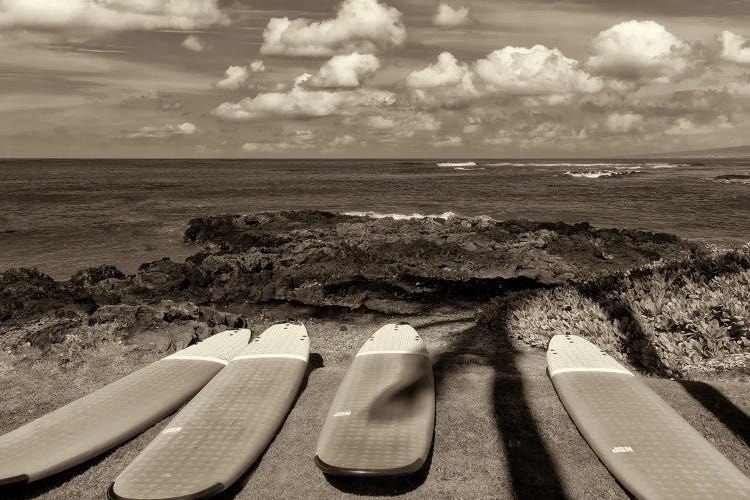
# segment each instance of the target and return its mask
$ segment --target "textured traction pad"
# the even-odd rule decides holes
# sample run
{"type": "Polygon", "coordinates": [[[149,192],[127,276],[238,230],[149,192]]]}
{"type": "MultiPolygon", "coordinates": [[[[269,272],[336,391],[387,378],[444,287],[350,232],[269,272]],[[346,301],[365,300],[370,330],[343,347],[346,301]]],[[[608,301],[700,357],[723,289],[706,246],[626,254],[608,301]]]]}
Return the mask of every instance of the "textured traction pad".
{"type": "Polygon", "coordinates": [[[238,330],[219,333],[200,343],[154,363],[0,437],[0,485],[18,476],[26,476],[28,481],[34,481],[74,466],[98,455],[136,435],[175,410],[195,394],[224,367],[222,357],[239,352],[249,342],[250,330],[238,330]],[[186,352],[193,356],[209,357],[217,360],[185,359],[170,359],[186,352]]]}
{"type": "Polygon", "coordinates": [[[218,493],[235,482],[262,454],[282,424],[298,392],[306,371],[309,349],[309,338],[303,325],[281,324],[270,328],[257,337],[230,362],[228,366],[179,412],[165,428],[118,477],[110,489],[110,498],[141,499],[204,498],[218,493]]]}
{"type": "Polygon", "coordinates": [[[431,448],[434,423],[435,402],[434,383],[431,362],[425,344],[411,326],[390,324],[383,327],[370,337],[357,355],[336,393],[318,441],[315,460],[318,467],[326,473],[336,475],[367,475],[376,476],[403,475],[415,472],[423,466],[431,448]]]}
{"type": "Polygon", "coordinates": [[[547,353],[548,367],[552,382],[567,411],[585,439],[614,476],[635,496],[642,499],[750,499],[750,480],[654,392],[608,355],[586,340],[576,336],[556,335],[550,342],[547,353]]]}

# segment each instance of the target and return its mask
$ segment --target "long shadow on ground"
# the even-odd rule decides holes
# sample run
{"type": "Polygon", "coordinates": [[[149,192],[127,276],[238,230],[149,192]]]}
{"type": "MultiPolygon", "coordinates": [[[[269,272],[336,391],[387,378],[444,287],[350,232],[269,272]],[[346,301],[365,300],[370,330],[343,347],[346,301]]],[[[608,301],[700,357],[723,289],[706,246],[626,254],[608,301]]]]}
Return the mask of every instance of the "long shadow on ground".
{"type": "Polygon", "coordinates": [[[515,498],[522,499],[555,498],[565,498],[564,490],[556,469],[542,438],[525,396],[524,382],[516,363],[517,352],[512,346],[503,320],[496,325],[479,324],[457,333],[455,340],[445,354],[438,357],[434,365],[436,384],[438,391],[442,382],[449,373],[472,361],[494,367],[493,406],[496,424],[506,453],[515,498]]]}
{"type": "Polygon", "coordinates": [[[750,417],[728,399],[718,390],[712,386],[704,382],[683,380],[679,382],[688,393],[708,410],[714,414],[724,425],[747,445],[750,446],[750,417]]]}

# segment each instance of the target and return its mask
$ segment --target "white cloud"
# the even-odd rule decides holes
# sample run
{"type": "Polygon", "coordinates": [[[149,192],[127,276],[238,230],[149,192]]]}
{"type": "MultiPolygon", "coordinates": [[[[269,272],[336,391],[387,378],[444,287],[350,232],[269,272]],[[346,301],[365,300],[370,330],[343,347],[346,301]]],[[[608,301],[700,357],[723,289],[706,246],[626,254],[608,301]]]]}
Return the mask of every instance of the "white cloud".
{"type": "Polygon", "coordinates": [[[641,130],[644,122],[644,117],[640,114],[629,112],[620,113],[614,112],[607,116],[605,123],[606,129],[615,134],[622,134],[629,133],[634,131],[641,130]]]}
{"type": "Polygon", "coordinates": [[[746,81],[744,82],[729,82],[726,86],[726,92],[733,97],[750,98],[750,81],[746,81]]]}
{"type": "Polygon", "coordinates": [[[310,74],[305,73],[296,79],[294,87],[288,93],[273,92],[259,94],[252,98],[248,97],[236,103],[226,102],[214,109],[211,113],[219,118],[236,121],[247,121],[274,116],[294,118],[319,117],[353,113],[359,108],[389,106],[395,102],[395,95],[391,92],[373,89],[361,89],[342,91],[331,91],[309,90],[305,89],[300,86],[311,78],[310,74]]]}
{"type": "Polygon", "coordinates": [[[371,77],[380,67],[380,62],[378,58],[371,54],[363,54],[357,52],[344,55],[335,55],[321,67],[317,73],[310,81],[311,85],[318,87],[330,88],[331,87],[358,87],[367,79],[371,77]]]}
{"type": "Polygon", "coordinates": [[[249,67],[250,71],[254,73],[261,72],[265,72],[266,68],[263,61],[261,60],[254,60],[250,65],[249,67]]]}
{"type": "Polygon", "coordinates": [[[470,7],[464,6],[454,8],[445,3],[441,2],[438,6],[438,8],[433,19],[433,25],[440,27],[454,27],[466,25],[471,23],[470,14],[470,7]]]}
{"type": "Polygon", "coordinates": [[[248,67],[240,66],[230,66],[225,72],[226,77],[215,84],[217,88],[228,90],[236,90],[246,83],[251,73],[262,72],[266,70],[263,62],[259,60],[254,60],[248,67]]]}
{"type": "Polygon", "coordinates": [[[0,27],[43,28],[77,28],[82,27],[115,30],[164,28],[187,29],[218,24],[229,24],[229,17],[220,9],[218,0],[84,0],[0,0],[0,27]]]}
{"type": "Polygon", "coordinates": [[[444,86],[453,86],[460,85],[469,92],[474,90],[471,78],[471,72],[467,65],[459,63],[455,56],[449,52],[444,52],[439,54],[437,62],[421,70],[417,70],[412,72],[407,76],[406,81],[407,86],[411,88],[420,89],[432,88],[444,86]]]}
{"type": "Polygon", "coordinates": [[[459,147],[463,146],[463,141],[462,137],[458,136],[450,136],[443,138],[436,138],[432,143],[433,148],[446,148],[459,147]]]}
{"type": "Polygon", "coordinates": [[[489,54],[486,58],[478,60],[475,66],[477,75],[494,91],[519,95],[549,95],[573,93],[597,93],[604,87],[601,79],[592,76],[580,68],[578,61],[564,56],[557,48],[550,49],[541,45],[536,45],[530,48],[506,46],[489,54]]]}
{"type": "Polygon", "coordinates": [[[401,20],[402,14],[396,9],[374,0],[344,0],[340,6],[335,18],[321,21],[314,21],[303,18],[291,20],[287,17],[271,19],[264,32],[264,42],[261,48],[261,54],[291,56],[329,56],[339,53],[346,53],[355,51],[366,52],[373,52],[403,45],[406,38],[406,30],[401,20]]]}
{"type": "Polygon", "coordinates": [[[721,57],[723,60],[739,64],[746,64],[750,65],[750,39],[741,35],[739,35],[729,31],[723,31],[719,38],[721,45],[721,57]]]}
{"type": "Polygon", "coordinates": [[[185,122],[177,125],[173,125],[169,124],[161,126],[144,126],[133,132],[126,135],[129,138],[166,138],[181,135],[193,135],[197,129],[195,125],[189,122],[185,122]]]}
{"type": "Polygon", "coordinates": [[[195,35],[190,35],[184,39],[181,45],[185,48],[191,51],[196,52],[202,52],[204,48],[203,44],[199,37],[195,35]]]}
{"type": "Polygon", "coordinates": [[[376,115],[368,118],[367,122],[369,127],[382,130],[395,128],[396,122],[393,118],[376,115]]]}
{"type": "Polygon", "coordinates": [[[283,141],[271,142],[247,142],[242,145],[241,149],[246,152],[258,152],[267,153],[282,152],[292,150],[296,150],[311,149],[316,147],[314,143],[315,135],[311,130],[295,130],[292,134],[285,134],[283,141]]]}
{"type": "Polygon", "coordinates": [[[623,80],[645,82],[668,82],[683,75],[691,68],[691,47],[668,31],[662,24],[649,20],[645,21],[631,20],[613,26],[599,33],[591,42],[592,54],[587,63],[588,67],[599,74],[623,80]]]}
{"type": "Polygon", "coordinates": [[[672,126],[665,130],[665,134],[672,136],[685,136],[707,134],[714,132],[716,128],[723,129],[729,129],[734,128],[732,124],[727,117],[728,116],[722,114],[717,117],[714,123],[710,123],[701,125],[697,125],[691,120],[687,118],[679,118],[674,122],[672,126]]]}
{"type": "Polygon", "coordinates": [[[229,66],[225,72],[226,77],[215,84],[217,88],[228,90],[237,90],[246,82],[249,76],[249,72],[247,68],[242,66],[229,66]]]}
{"type": "Polygon", "coordinates": [[[353,144],[355,141],[354,136],[347,134],[335,137],[331,142],[331,146],[344,146],[353,144]]]}

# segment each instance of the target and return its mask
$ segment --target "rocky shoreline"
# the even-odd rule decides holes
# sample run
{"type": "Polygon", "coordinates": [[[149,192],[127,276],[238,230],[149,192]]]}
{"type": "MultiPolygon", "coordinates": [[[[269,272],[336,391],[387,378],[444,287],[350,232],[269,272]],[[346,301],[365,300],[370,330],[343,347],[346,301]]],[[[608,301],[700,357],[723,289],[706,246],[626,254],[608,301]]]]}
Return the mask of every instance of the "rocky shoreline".
{"type": "Polygon", "coordinates": [[[110,265],[78,271],[68,281],[56,281],[34,269],[13,269],[0,274],[0,344],[5,351],[30,350],[39,355],[72,343],[84,349],[99,338],[171,352],[225,328],[244,326],[250,317],[271,309],[290,316],[321,314],[334,318],[337,314],[424,315],[439,308],[475,312],[508,295],[609,279],[656,262],[687,262],[701,252],[701,246],[668,234],[616,229],[597,229],[589,225],[457,217],[396,220],[313,211],[297,211],[208,217],[190,221],[184,235],[185,241],[196,245],[196,253],[181,263],[166,258],[141,265],[136,274],[126,275],[110,265]]]}

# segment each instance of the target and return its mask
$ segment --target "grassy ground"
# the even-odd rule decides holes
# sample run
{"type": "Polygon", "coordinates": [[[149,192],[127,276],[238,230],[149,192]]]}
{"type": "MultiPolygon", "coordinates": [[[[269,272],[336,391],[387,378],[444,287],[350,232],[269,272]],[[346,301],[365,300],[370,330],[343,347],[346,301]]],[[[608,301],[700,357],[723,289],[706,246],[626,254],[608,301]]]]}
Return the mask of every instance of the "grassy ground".
{"type": "MultiPolygon", "coordinates": [[[[354,495],[385,496],[402,495],[408,498],[628,498],[580,436],[559,401],[545,373],[545,352],[508,339],[474,323],[470,312],[442,311],[426,316],[408,318],[359,315],[332,320],[312,318],[304,321],[311,335],[314,369],[283,427],[256,467],[226,494],[225,498],[346,498],[354,495]],[[312,460],[318,433],[337,386],[362,342],[383,322],[409,320],[427,341],[433,355],[438,397],[434,449],[428,471],[412,478],[382,482],[343,481],[325,478],[316,468],[312,460]]],[[[4,387],[0,404],[0,432],[6,432],[160,357],[156,353],[104,342],[87,363],[74,363],[64,369],[52,360],[19,359],[17,355],[0,352],[0,387],[4,387]]],[[[746,473],[750,475],[750,393],[747,380],[714,377],[709,381],[680,382],[649,377],[648,384],[746,473]]],[[[163,422],[113,451],[67,472],[22,488],[0,490],[1,498],[102,498],[111,481],[167,423],[163,422]]],[[[281,319],[268,315],[252,327],[255,332],[281,319]]]]}

